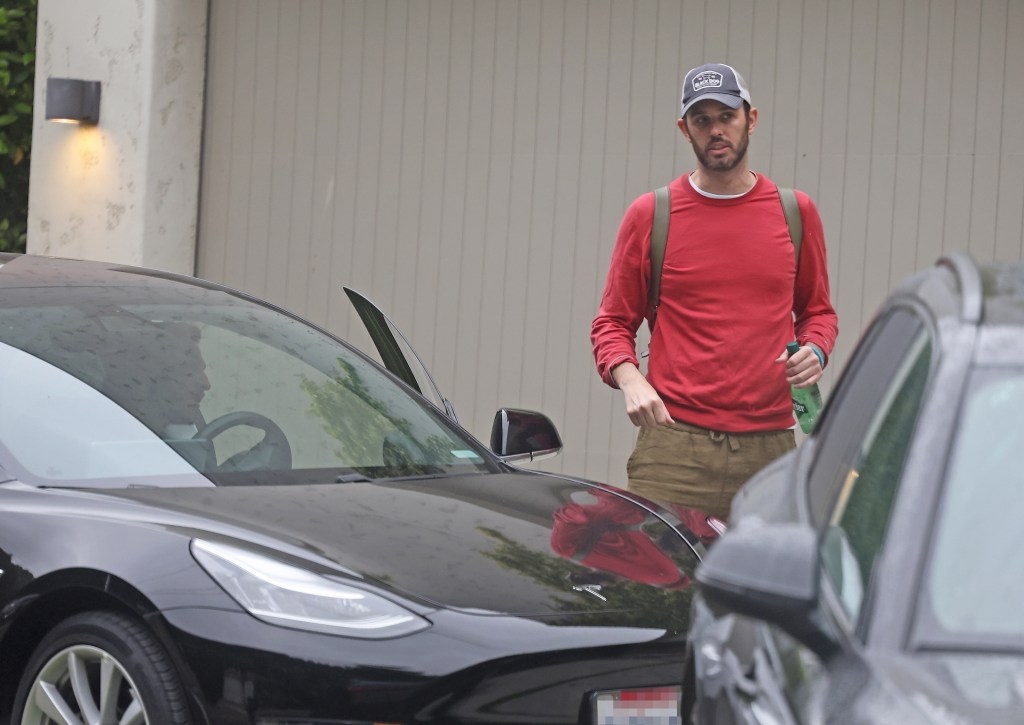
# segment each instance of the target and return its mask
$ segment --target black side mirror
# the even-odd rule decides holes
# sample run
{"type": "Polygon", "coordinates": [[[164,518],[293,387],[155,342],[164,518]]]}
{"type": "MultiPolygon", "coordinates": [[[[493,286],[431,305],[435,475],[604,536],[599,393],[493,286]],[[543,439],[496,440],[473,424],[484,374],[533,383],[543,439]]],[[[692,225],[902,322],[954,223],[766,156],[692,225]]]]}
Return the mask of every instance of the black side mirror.
{"type": "Polygon", "coordinates": [[[492,427],[490,442],[491,450],[505,461],[532,460],[558,453],[562,447],[561,439],[554,425],[547,416],[537,412],[516,409],[502,408],[496,413],[492,427]]]}
{"type": "Polygon", "coordinates": [[[827,658],[838,649],[838,641],[822,620],[819,609],[820,566],[817,534],[811,527],[800,524],[781,524],[765,525],[747,524],[727,531],[711,547],[696,572],[696,579],[709,606],[718,614],[733,613],[761,620],[779,627],[823,658],[827,658]]]}

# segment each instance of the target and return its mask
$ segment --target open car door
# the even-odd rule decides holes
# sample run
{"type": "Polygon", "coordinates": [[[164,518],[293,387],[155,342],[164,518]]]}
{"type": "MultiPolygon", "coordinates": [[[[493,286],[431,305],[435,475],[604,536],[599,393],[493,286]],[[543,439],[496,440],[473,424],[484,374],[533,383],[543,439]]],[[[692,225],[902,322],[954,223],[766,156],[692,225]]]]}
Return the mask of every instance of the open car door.
{"type": "Polygon", "coordinates": [[[376,305],[363,295],[348,287],[343,287],[345,292],[364,325],[379,354],[384,367],[421,394],[436,407],[457,422],[457,418],[453,405],[442,394],[424,364],[403,334],[394,324],[376,305]]]}
{"type": "MultiPolygon", "coordinates": [[[[343,287],[375,346],[384,367],[421,394],[432,404],[454,421],[458,422],[453,405],[442,394],[420,358],[396,325],[368,298],[348,287],[343,287]]],[[[558,453],[562,447],[561,439],[553,423],[543,414],[531,411],[508,408],[501,408],[494,417],[490,440],[490,449],[506,462],[537,460],[558,453]]]]}

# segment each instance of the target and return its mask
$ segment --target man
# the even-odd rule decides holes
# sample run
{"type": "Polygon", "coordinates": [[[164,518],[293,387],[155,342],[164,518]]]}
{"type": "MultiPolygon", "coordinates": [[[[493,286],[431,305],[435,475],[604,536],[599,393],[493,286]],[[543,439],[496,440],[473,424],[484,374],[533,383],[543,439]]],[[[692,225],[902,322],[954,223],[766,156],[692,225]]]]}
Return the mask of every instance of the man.
{"type": "Polygon", "coordinates": [[[116,402],[134,415],[157,435],[165,439],[190,439],[205,423],[199,407],[210,385],[200,345],[200,331],[194,324],[167,321],[111,333],[109,349],[103,351],[108,375],[103,391],[116,402]]]}
{"type": "Polygon", "coordinates": [[[623,392],[627,415],[641,431],[627,467],[630,489],[649,498],[701,508],[712,515],[727,518],[732,497],[747,477],[795,446],[790,386],[809,387],[820,379],[837,334],[837,320],[830,298],[822,223],[812,200],[801,192],[796,192],[803,230],[798,266],[776,184],[750,169],[746,149],[759,117],[743,78],[729,65],[709,64],[689,70],[683,83],[679,129],[695,150],[697,169],[669,183],[671,206],[656,326],[648,309],[648,286],[651,275],[650,242],[655,197],[650,192],[633,201],[622,220],[598,314],[593,322],[591,335],[598,371],[604,381],[623,392]],[[648,376],[639,372],[634,335],[645,316],[652,327],[648,376]],[[787,358],[785,344],[798,339],[801,350],[787,358]]]}

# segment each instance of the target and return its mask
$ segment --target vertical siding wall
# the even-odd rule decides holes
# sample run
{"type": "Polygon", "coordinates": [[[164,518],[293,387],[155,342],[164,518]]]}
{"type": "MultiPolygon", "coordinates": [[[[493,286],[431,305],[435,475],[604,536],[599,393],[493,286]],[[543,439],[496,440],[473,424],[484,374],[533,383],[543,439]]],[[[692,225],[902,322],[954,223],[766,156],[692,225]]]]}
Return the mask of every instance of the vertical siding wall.
{"type": "Polygon", "coordinates": [[[762,116],[752,143],[752,165],[782,183],[804,189],[818,201],[828,237],[831,273],[842,333],[825,385],[830,385],[878,303],[897,280],[954,249],[968,249],[980,260],[1024,257],[1024,133],[1024,2],[1007,0],[212,0],[197,273],[279,302],[338,332],[358,338],[341,289],[347,283],[374,298],[407,334],[471,431],[484,438],[499,404],[548,412],[564,434],[565,451],[543,467],[621,484],[634,435],[618,394],[596,380],[588,338],[621,213],[632,198],[693,167],[692,154],[675,127],[680,79],[686,69],[706,60],[729,62],[745,73],[762,116]]]}

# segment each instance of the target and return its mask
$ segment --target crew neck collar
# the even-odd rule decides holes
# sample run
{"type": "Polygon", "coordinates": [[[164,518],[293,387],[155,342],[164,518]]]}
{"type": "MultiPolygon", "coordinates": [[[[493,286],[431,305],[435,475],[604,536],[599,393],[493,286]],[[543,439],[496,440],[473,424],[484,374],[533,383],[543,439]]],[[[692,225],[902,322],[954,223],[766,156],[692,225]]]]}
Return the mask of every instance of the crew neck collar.
{"type": "Polygon", "coordinates": [[[730,200],[740,198],[750,193],[757,185],[760,178],[754,171],[749,171],[754,177],[754,183],[750,188],[743,192],[738,194],[715,194],[701,189],[694,181],[692,173],[686,175],[687,180],[694,191],[705,198],[721,200],[730,200]]]}

